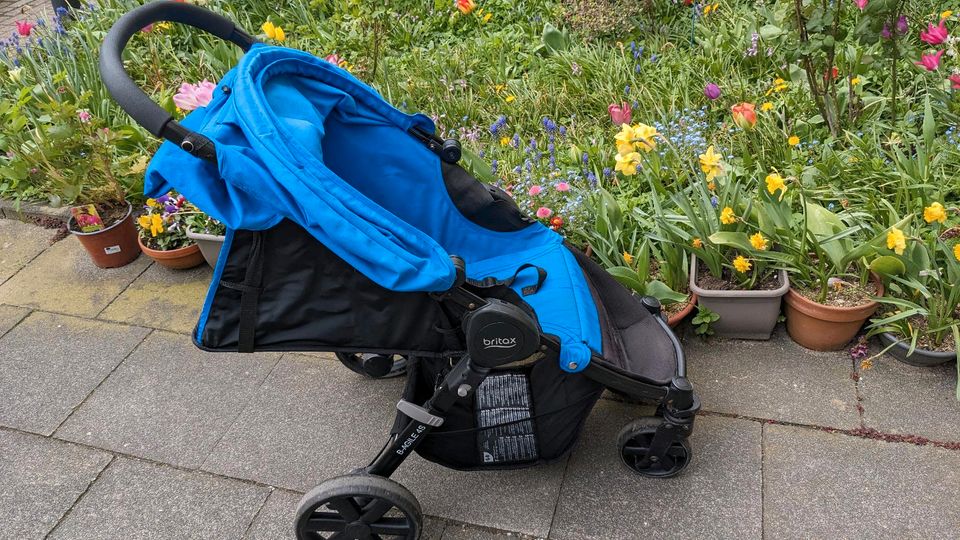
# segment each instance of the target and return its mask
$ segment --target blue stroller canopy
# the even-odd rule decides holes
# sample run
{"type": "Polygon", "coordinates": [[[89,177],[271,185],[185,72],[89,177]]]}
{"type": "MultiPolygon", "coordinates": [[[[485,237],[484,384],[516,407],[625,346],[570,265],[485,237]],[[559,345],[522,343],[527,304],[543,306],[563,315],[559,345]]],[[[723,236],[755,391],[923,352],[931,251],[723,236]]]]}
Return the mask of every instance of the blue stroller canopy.
{"type": "Polygon", "coordinates": [[[457,276],[449,254],[464,258],[469,278],[505,280],[517,274],[510,286],[519,293],[536,284],[537,292],[523,298],[536,312],[543,330],[561,339],[561,365],[574,372],[586,368],[592,351],[602,351],[599,316],[582,271],[560,235],[535,222],[517,231],[498,232],[476,224],[459,212],[444,184],[439,158],[421,142],[406,132],[415,126],[431,133],[436,129],[427,116],[403,114],[346,71],[312,55],[292,49],[255,44],[218,85],[209,106],[193,111],[182,125],[216,142],[217,164],[196,158],[169,142],[163,144],[148,167],[146,193],[156,197],[174,188],[230,229],[266,230],[287,217],[376,284],[394,291],[439,292],[449,290],[457,276]],[[536,269],[542,269],[549,276],[544,280],[536,269]],[[521,266],[536,266],[518,272],[521,266]]]}

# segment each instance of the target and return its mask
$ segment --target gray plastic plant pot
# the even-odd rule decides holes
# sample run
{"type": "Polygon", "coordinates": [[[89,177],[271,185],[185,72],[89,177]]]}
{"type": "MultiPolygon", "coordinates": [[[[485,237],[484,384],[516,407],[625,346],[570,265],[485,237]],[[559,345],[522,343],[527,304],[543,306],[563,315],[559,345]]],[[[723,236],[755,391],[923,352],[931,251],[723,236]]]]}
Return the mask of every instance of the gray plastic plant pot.
{"type": "Polygon", "coordinates": [[[706,308],[718,314],[721,318],[711,325],[715,336],[727,338],[759,340],[768,340],[777,322],[780,312],[782,298],[789,289],[789,281],[787,273],[781,269],[779,276],[781,286],[773,290],[710,290],[699,287],[696,282],[698,259],[691,255],[690,290],[698,296],[698,305],[706,308]]]}
{"type": "Polygon", "coordinates": [[[198,245],[203,256],[208,265],[215,268],[217,263],[218,257],[226,236],[213,235],[193,232],[189,228],[186,233],[187,237],[193,240],[198,245]]]}
{"type": "Polygon", "coordinates": [[[881,342],[885,348],[892,345],[886,352],[898,360],[910,365],[920,367],[931,367],[940,365],[957,359],[957,355],[956,351],[941,352],[936,351],[932,351],[916,348],[913,353],[908,355],[909,349],[909,342],[900,340],[891,333],[884,332],[878,335],[881,342]]]}

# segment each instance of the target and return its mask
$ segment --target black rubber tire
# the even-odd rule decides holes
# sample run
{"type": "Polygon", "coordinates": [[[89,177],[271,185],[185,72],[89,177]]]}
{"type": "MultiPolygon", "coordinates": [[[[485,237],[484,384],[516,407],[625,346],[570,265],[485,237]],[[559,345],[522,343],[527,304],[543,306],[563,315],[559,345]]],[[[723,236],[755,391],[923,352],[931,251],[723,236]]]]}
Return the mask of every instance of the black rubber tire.
{"type": "Polygon", "coordinates": [[[659,417],[641,417],[623,427],[618,435],[617,442],[621,460],[626,467],[638,474],[649,477],[660,478],[667,478],[675,476],[684,470],[689,464],[692,455],[690,446],[686,438],[677,439],[672,443],[663,459],[656,463],[645,461],[642,457],[649,446],[658,427],[663,423],[663,419],[659,417]]]}
{"type": "Polygon", "coordinates": [[[422,532],[422,511],[419,503],[413,494],[400,484],[387,478],[366,474],[352,474],[333,478],[323,482],[304,495],[298,504],[295,521],[295,532],[297,540],[388,540],[417,540],[422,532]],[[392,512],[392,516],[384,516],[387,512],[392,512]],[[342,527],[342,531],[335,530],[342,527]]]}
{"type": "Polygon", "coordinates": [[[377,379],[393,378],[406,374],[407,358],[401,355],[392,355],[393,363],[389,370],[383,375],[377,374],[373,374],[364,369],[363,362],[363,357],[384,356],[371,353],[334,353],[338,360],[346,367],[352,371],[368,378],[377,379]]]}

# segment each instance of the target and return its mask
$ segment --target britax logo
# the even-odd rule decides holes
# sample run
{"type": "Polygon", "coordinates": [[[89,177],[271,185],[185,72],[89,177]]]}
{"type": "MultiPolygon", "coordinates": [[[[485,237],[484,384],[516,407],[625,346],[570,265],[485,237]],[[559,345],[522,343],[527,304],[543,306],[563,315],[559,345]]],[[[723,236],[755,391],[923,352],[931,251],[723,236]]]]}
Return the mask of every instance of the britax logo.
{"type": "Polygon", "coordinates": [[[502,348],[506,349],[515,347],[517,344],[517,337],[505,338],[499,338],[488,339],[484,338],[482,340],[485,349],[494,348],[502,348]]]}

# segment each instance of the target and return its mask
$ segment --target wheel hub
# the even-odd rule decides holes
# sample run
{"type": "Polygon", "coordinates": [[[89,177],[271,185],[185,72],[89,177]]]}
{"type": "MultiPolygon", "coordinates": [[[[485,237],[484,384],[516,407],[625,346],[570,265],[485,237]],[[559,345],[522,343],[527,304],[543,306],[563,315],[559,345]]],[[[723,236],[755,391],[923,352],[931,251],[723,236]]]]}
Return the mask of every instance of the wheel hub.
{"type": "Polygon", "coordinates": [[[346,538],[353,540],[366,540],[371,538],[371,530],[369,526],[361,521],[355,521],[345,525],[344,532],[346,538]]]}

